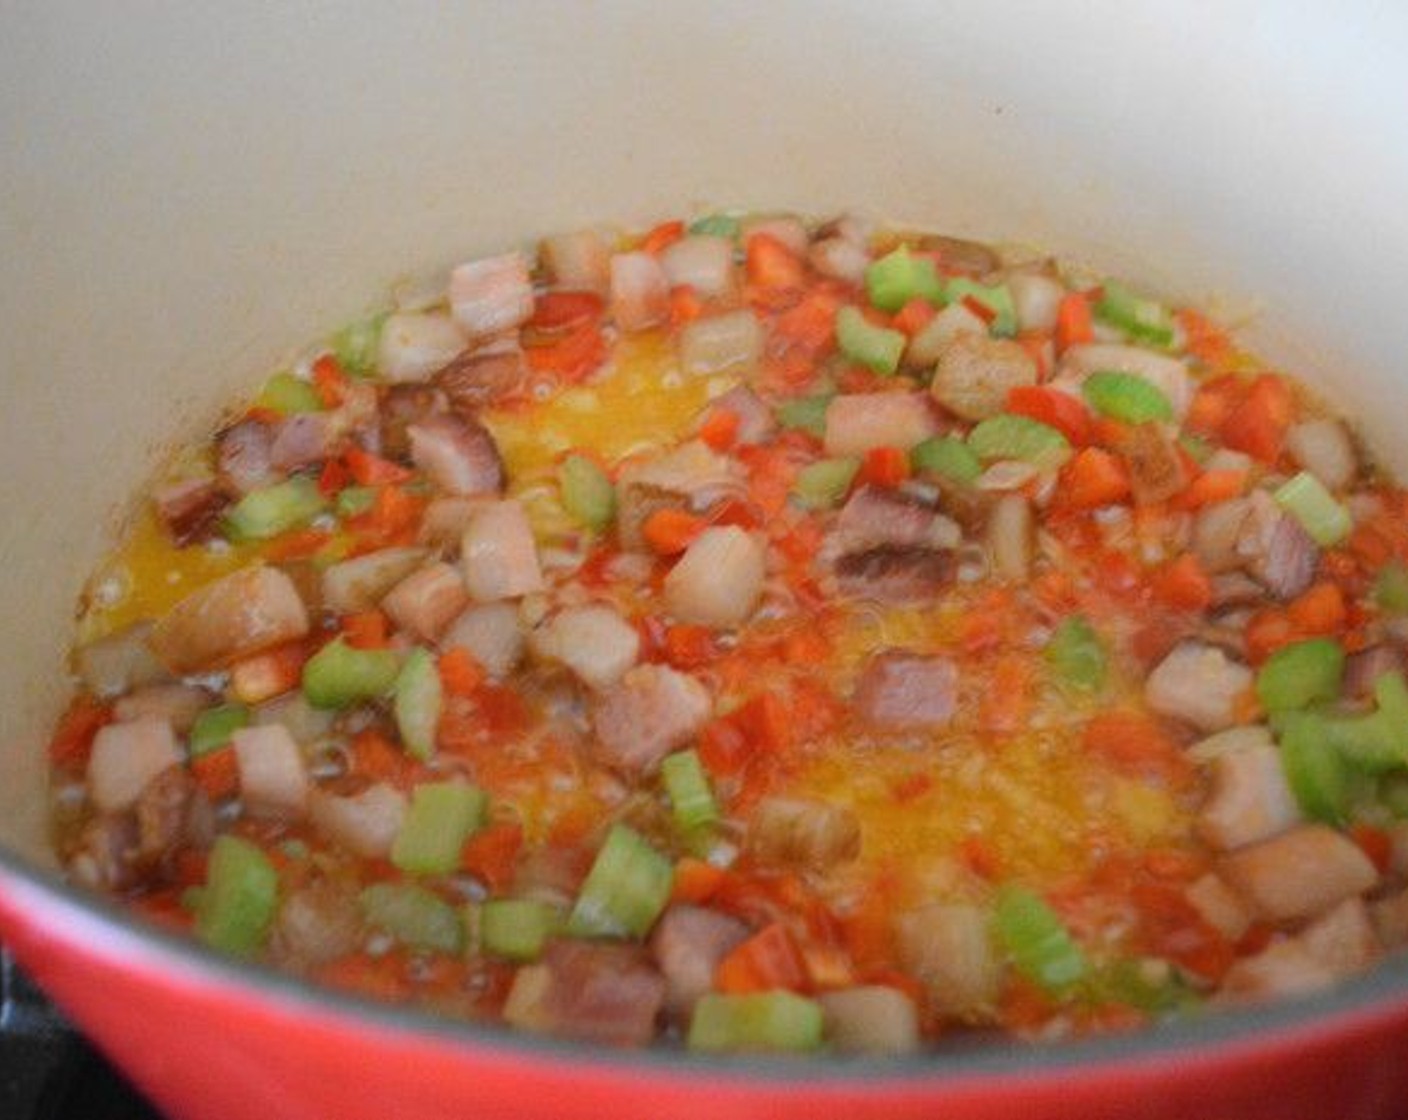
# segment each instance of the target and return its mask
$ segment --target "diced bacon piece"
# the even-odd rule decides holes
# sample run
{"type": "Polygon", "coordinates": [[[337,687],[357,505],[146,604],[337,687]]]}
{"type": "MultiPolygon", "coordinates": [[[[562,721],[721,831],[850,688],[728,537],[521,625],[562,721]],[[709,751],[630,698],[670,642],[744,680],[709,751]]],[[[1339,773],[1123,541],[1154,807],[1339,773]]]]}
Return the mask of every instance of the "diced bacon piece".
{"type": "Polygon", "coordinates": [[[357,948],[362,932],[361,914],[355,890],[343,881],[323,876],[295,886],[284,895],[278,907],[270,937],[270,950],[276,960],[286,965],[301,968],[315,967],[349,954],[357,948]]]}
{"type": "Polygon", "coordinates": [[[150,637],[151,650],[172,673],[185,674],[215,668],[278,644],[302,637],[309,632],[308,613],[293,581],[277,568],[251,565],[206,585],[177,603],[155,626],[150,637]]]}
{"type": "Polygon", "coordinates": [[[276,723],[239,729],[232,734],[231,740],[238,766],[241,797],[247,810],[258,815],[298,818],[305,812],[311,786],[305,763],[298,744],[286,728],[276,723]]]}
{"type": "Polygon", "coordinates": [[[788,864],[816,870],[825,870],[838,863],[852,860],[860,853],[861,843],[860,825],[855,813],[848,808],[812,798],[768,797],[759,802],[748,831],[748,846],[763,862],[788,864]]]}
{"type": "Polygon", "coordinates": [[[1308,995],[1327,989],[1335,983],[1335,974],[1315,957],[1296,939],[1275,942],[1254,956],[1237,961],[1224,977],[1217,997],[1220,1002],[1235,1003],[1289,998],[1308,995]]]}
{"type": "Polygon", "coordinates": [[[423,423],[435,417],[446,415],[450,408],[447,394],[432,383],[416,381],[384,386],[379,396],[377,440],[381,456],[400,462],[410,459],[409,428],[415,424],[423,423]]]}
{"type": "Polygon", "coordinates": [[[308,808],[311,821],[321,834],[356,856],[373,859],[387,857],[403,825],[408,803],[405,795],[386,783],[380,781],[353,795],[341,796],[316,787],[309,793],[308,808]]]}
{"type": "Polygon", "coordinates": [[[1209,872],[1201,876],[1186,888],[1184,897],[1210,927],[1216,930],[1231,942],[1235,943],[1247,932],[1253,921],[1253,916],[1241,898],[1215,873],[1209,872]]]}
{"type": "Polygon", "coordinates": [[[467,587],[472,598],[481,602],[518,597],[542,590],[544,585],[532,530],[522,505],[515,499],[485,504],[473,513],[461,540],[461,559],[467,587]]]}
{"type": "Polygon", "coordinates": [[[1001,259],[994,249],[981,242],[945,235],[926,235],[919,241],[919,246],[923,251],[937,252],[943,271],[962,273],[975,278],[982,278],[1001,268],[1001,259]]]}
{"type": "Polygon", "coordinates": [[[124,890],[134,885],[141,877],[138,834],[135,814],[129,811],[101,813],[91,818],[83,828],[76,843],[67,856],[67,874],[78,884],[96,890],[124,890]]]}
{"type": "Polygon", "coordinates": [[[635,628],[614,608],[602,603],[561,610],[532,634],[533,650],[539,657],[561,662],[591,688],[604,689],[616,683],[638,660],[641,639],[635,628]]]}
{"type": "Polygon", "coordinates": [[[953,522],[941,517],[932,507],[905,493],[866,485],[857,490],[842,508],[828,539],[828,545],[841,553],[857,551],[883,546],[933,548],[952,548],[958,543],[961,532],[953,522]]]}
{"type": "Polygon", "coordinates": [[[993,1007],[1000,987],[1001,965],[991,938],[989,915],[977,906],[964,903],[934,903],[898,916],[894,926],[901,965],[924,984],[933,1009],[958,1016],[979,1016],[993,1007]]]}
{"type": "Polygon", "coordinates": [[[611,252],[605,237],[596,229],[587,229],[543,238],[540,248],[540,258],[554,286],[559,289],[589,291],[604,295],[609,288],[611,252]]]}
{"type": "Polygon", "coordinates": [[[825,418],[825,452],[832,457],[860,456],[871,450],[888,447],[907,451],[938,432],[938,425],[926,393],[895,391],[837,395],[828,405],[825,418]]]}
{"type": "Polygon", "coordinates": [[[998,339],[982,334],[964,332],[955,337],[939,356],[930,391],[936,401],[955,415],[970,421],[981,421],[1004,410],[1008,392],[1012,389],[1035,384],[1039,376],[1036,364],[1021,345],[1008,339],[998,339]]]}
{"type": "Polygon", "coordinates": [[[1213,847],[1226,851],[1266,839],[1286,830],[1301,820],[1298,804],[1286,778],[1279,750],[1270,742],[1221,754],[1211,762],[1212,792],[1203,805],[1197,824],[1198,833],[1213,847]]]}
{"type": "Polygon", "coordinates": [[[468,606],[469,596],[459,571],[449,563],[437,562],[415,572],[399,582],[382,600],[381,606],[396,625],[422,641],[435,642],[442,632],[468,606]]]}
{"type": "Polygon", "coordinates": [[[920,1047],[919,1015],[913,1000],[897,988],[880,985],[872,985],[820,993],[817,998],[824,1009],[827,1041],[840,1053],[876,1056],[896,1056],[915,1053],[920,1047]]]}
{"type": "Polygon", "coordinates": [[[667,985],[642,949],[631,945],[561,940],[550,943],[539,962],[519,969],[504,1007],[504,1020],[513,1027],[538,1033],[596,1043],[623,1046],[642,1046],[653,1040],[667,985]]]}
{"type": "Polygon", "coordinates": [[[480,409],[518,395],[525,390],[529,374],[521,346],[497,341],[482,348],[460,354],[433,375],[432,382],[444,395],[451,409],[463,418],[470,419],[480,409]]]}
{"type": "Polygon", "coordinates": [[[467,347],[469,341],[460,325],[448,315],[441,313],[400,312],[389,316],[383,325],[378,345],[378,367],[381,374],[391,382],[418,382],[424,380],[448,364],[467,347]]]}
{"type": "Polygon", "coordinates": [[[307,412],[287,416],[274,426],[269,452],[271,465],[281,473],[292,472],[322,461],[327,458],[336,442],[338,434],[331,414],[324,412],[307,412]]]}
{"type": "Polygon", "coordinates": [[[153,495],[153,506],[158,519],[177,546],[184,546],[204,538],[212,532],[221,514],[228,504],[228,496],[222,491],[213,478],[193,478],[166,484],[158,488],[153,495]]]}
{"type": "Polygon", "coordinates": [[[322,604],[335,614],[351,614],[374,609],[390,590],[418,568],[427,556],[422,548],[398,547],[379,550],[330,565],[321,575],[322,604]]]}
{"type": "Polygon", "coordinates": [[[615,253],[610,262],[610,299],[611,313],[618,327],[629,332],[646,330],[665,321],[670,313],[670,285],[665,272],[657,258],[646,252],[615,253]]]}
{"type": "Polygon", "coordinates": [[[1169,434],[1157,423],[1145,423],[1132,426],[1119,442],[1118,449],[1128,469],[1132,489],[1137,504],[1150,505],[1165,501],[1184,489],[1188,482],[1188,474],[1178,448],[1169,434]]]}
{"type": "Polygon", "coordinates": [[[657,509],[671,506],[701,509],[720,497],[742,491],[743,485],[732,460],[714,452],[699,440],[692,440],[657,458],[623,467],[617,479],[617,533],[623,549],[640,549],[645,545],[641,530],[645,520],[657,509]]]}
{"type": "Polygon", "coordinates": [[[1371,889],[1378,881],[1378,873],[1364,852],[1348,838],[1328,826],[1308,823],[1272,838],[1234,852],[1222,859],[1218,873],[1252,905],[1258,915],[1274,922],[1311,917],[1324,912],[1342,901],[1371,889]]]}
{"type": "Polygon", "coordinates": [[[1239,697],[1252,685],[1253,673],[1244,665],[1230,659],[1221,649],[1192,641],[1181,643],[1155,668],[1145,683],[1145,698],[1150,707],[1160,714],[1180,719],[1203,731],[1215,731],[1232,726],[1236,719],[1236,704],[1239,697]]]}
{"type": "Polygon", "coordinates": [[[878,652],[868,660],[857,684],[854,700],[856,710],[864,720],[880,727],[898,729],[929,729],[947,726],[953,717],[957,704],[958,668],[954,661],[946,657],[924,656],[904,650],[892,649],[878,652]]]}
{"type": "Polygon", "coordinates": [[[766,566],[764,549],[757,539],[737,526],[713,526],[703,531],[689,546],[664,581],[664,598],[668,610],[678,621],[714,627],[739,626],[749,618],[761,594],[766,566]]]}
{"type": "Polygon", "coordinates": [[[1220,573],[1239,568],[1242,563],[1237,547],[1242,528],[1251,512],[1251,503],[1248,497],[1239,497],[1211,504],[1198,512],[1193,524],[1191,545],[1202,567],[1210,573],[1220,573]]]}
{"type": "Polygon", "coordinates": [[[241,495],[276,482],[281,477],[272,464],[272,430],[269,425],[257,420],[243,420],[219,432],[215,438],[217,472],[221,481],[234,494],[241,495]]]}
{"type": "Polygon", "coordinates": [[[598,697],[592,711],[598,757],[607,764],[630,774],[651,771],[665,755],[688,744],[711,715],[712,703],[707,689],[694,678],[662,665],[646,664],[630,669],[621,680],[598,697]]]}
{"type": "Polygon", "coordinates": [[[181,765],[173,765],[158,773],[145,785],[134,806],[134,814],[137,826],[137,858],[142,867],[154,869],[166,867],[177,850],[189,846],[204,846],[209,843],[212,824],[209,804],[188,769],[181,765]]]}
{"type": "Polygon", "coordinates": [[[1255,490],[1248,496],[1248,514],[1241,524],[1235,546],[1236,555],[1249,573],[1280,599],[1289,600],[1303,593],[1313,583],[1319,560],[1319,549],[1295,517],[1283,511],[1264,490],[1255,490]]]}
{"type": "Polygon", "coordinates": [[[840,236],[821,238],[812,244],[808,252],[808,259],[813,269],[822,275],[845,283],[860,284],[871,261],[870,254],[863,244],[840,236]]]}
{"type": "Polygon", "coordinates": [[[102,812],[122,811],[132,807],[149,781],[166,769],[182,762],[182,753],[170,721],[154,716],[144,716],[132,721],[108,724],[100,729],[94,737],[87,773],[87,785],[94,805],[102,812]]]}
{"type": "Polygon", "coordinates": [[[449,301],[454,319],[472,338],[483,338],[520,327],[533,313],[533,293],[527,258],[520,251],[463,263],[452,270],[449,283],[449,301]]]}
{"type": "Polygon", "coordinates": [[[733,917],[699,906],[676,903],[665,910],[651,935],[649,950],[666,983],[666,1006],[673,1014],[683,1017],[688,1016],[698,998],[712,990],[717,966],[732,950],[749,937],[750,930],[744,923],[733,917]]]}
{"type": "Polygon", "coordinates": [[[441,649],[464,648],[492,678],[503,679],[517,666],[523,656],[525,640],[517,606],[508,602],[497,602],[468,607],[441,636],[441,649]]]}
{"type": "Polygon", "coordinates": [[[846,554],[836,561],[835,572],[841,589],[847,596],[897,603],[926,601],[935,597],[952,582],[955,564],[951,553],[926,548],[880,547],[846,554]]]}
{"type": "Polygon", "coordinates": [[[199,714],[214,703],[215,697],[205,689],[195,685],[171,682],[143,686],[121,697],[114,705],[114,715],[118,721],[128,721],[147,716],[165,719],[179,735],[188,732],[199,714]]]}
{"type": "Polygon", "coordinates": [[[729,238],[709,235],[689,235],[669,245],[660,255],[660,262],[670,287],[688,286],[705,299],[721,298],[731,293],[734,287],[734,244],[729,238]]]}
{"type": "Polygon", "coordinates": [[[1370,917],[1368,908],[1362,899],[1356,897],[1345,900],[1301,931],[1297,939],[1313,957],[1337,976],[1346,977],[1365,971],[1383,956],[1383,948],[1370,917]]]}
{"type": "Polygon", "coordinates": [[[410,425],[407,429],[412,461],[442,490],[455,495],[501,494],[505,484],[505,473],[502,459],[492,435],[483,425],[450,416],[438,416],[410,425]]]}

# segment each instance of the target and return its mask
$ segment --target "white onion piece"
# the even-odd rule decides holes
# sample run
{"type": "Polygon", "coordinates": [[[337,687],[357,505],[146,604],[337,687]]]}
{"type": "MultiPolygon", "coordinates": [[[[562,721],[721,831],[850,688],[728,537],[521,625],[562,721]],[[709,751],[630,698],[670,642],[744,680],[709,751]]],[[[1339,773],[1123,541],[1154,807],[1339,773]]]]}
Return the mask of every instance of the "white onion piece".
{"type": "Polygon", "coordinates": [[[533,314],[534,299],[527,258],[519,251],[464,263],[452,269],[448,293],[453,319],[473,338],[485,338],[518,327],[533,314]]]}
{"type": "Polygon", "coordinates": [[[943,309],[911,339],[904,353],[904,364],[912,368],[928,367],[936,363],[950,344],[963,334],[987,336],[987,323],[962,303],[953,303],[943,309]]]}
{"type": "Polygon", "coordinates": [[[518,608],[509,602],[497,602],[470,607],[454,620],[441,637],[441,649],[461,648],[467,650],[492,678],[502,679],[512,672],[522,658],[525,643],[518,608]]]}
{"type": "Polygon", "coordinates": [[[134,804],[149,781],[168,767],[182,763],[182,754],[170,721],[154,716],[145,716],[128,722],[109,724],[98,731],[93,741],[87,772],[88,787],[95,806],[105,812],[126,810],[134,804]]]}
{"type": "Polygon", "coordinates": [[[909,450],[938,431],[938,425],[925,392],[894,392],[837,395],[828,405],[825,417],[825,449],[828,456],[837,457],[856,456],[881,447],[894,447],[909,450]]]}
{"type": "Polygon", "coordinates": [[[1176,646],[1151,673],[1145,683],[1145,699],[1150,708],[1162,715],[1180,719],[1206,732],[1218,731],[1234,725],[1238,698],[1252,685],[1253,675],[1248,667],[1232,660],[1219,648],[1194,641],[1185,641],[1176,646]]]}
{"type": "Polygon", "coordinates": [[[607,293],[610,281],[610,247],[600,230],[588,229],[543,238],[540,249],[540,257],[554,286],[561,289],[590,291],[603,295],[607,293]]]}
{"type": "Polygon", "coordinates": [[[671,287],[690,286],[700,296],[706,299],[718,298],[730,294],[734,285],[733,242],[728,238],[705,235],[691,235],[674,242],[661,253],[660,262],[671,287]]]}
{"type": "Polygon", "coordinates": [[[376,783],[355,796],[342,797],[320,790],[314,790],[309,797],[308,808],[312,823],[326,837],[357,856],[367,858],[383,858],[388,855],[403,825],[407,807],[406,796],[385,783],[376,783]]]}
{"type": "Polygon", "coordinates": [[[615,683],[638,659],[641,640],[635,628],[612,607],[600,604],[564,609],[532,633],[530,641],[535,655],[546,660],[561,662],[592,689],[604,689],[615,683]]]}
{"type": "Polygon", "coordinates": [[[899,915],[895,923],[896,945],[902,965],[922,982],[937,1009],[956,1014],[970,1013],[990,1006],[997,994],[1001,978],[1001,963],[997,956],[990,931],[990,915],[980,907],[965,903],[932,903],[919,909],[899,915]]]}
{"type": "Polygon", "coordinates": [[[1038,273],[1015,272],[1007,277],[1007,285],[1012,296],[1019,329],[1024,331],[1035,330],[1044,331],[1054,329],[1060,304],[1067,293],[1065,287],[1052,277],[1038,273]]]}
{"type": "Polygon", "coordinates": [[[861,1054],[875,1056],[893,1056],[914,1053],[919,1049],[920,1039],[917,1010],[912,1000],[897,988],[880,985],[870,985],[821,993],[817,998],[824,1011],[827,1041],[840,1053],[861,1054]]]}
{"type": "Polygon", "coordinates": [[[651,254],[643,252],[617,253],[611,258],[609,284],[611,312],[616,324],[624,331],[645,330],[662,322],[668,317],[670,306],[669,281],[659,260],[651,254]]]}
{"type": "Polygon", "coordinates": [[[394,382],[418,381],[424,379],[444,366],[464,350],[469,341],[458,324],[448,314],[403,312],[390,315],[383,325],[378,346],[378,366],[383,376],[394,382]]]}
{"type": "Polygon", "coordinates": [[[481,602],[520,597],[543,589],[544,585],[532,530],[522,505],[516,499],[485,504],[474,512],[462,537],[461,559],[466,585],[472,598],[481,602]]]}
{"type": "Polygon", "coordinates": [[[333,564],[323,571],[321,581],[323,605],[335,614],[349,614],[373,609],[394,586],[419,567],[426,555],[424,548],[399,547],[379,550],[333,564]]]}
{"type": "Polygon", "coordinates": [[[975,488],[986,491],[1010,491],[1019,489],[1041,474],[1039,466],[1029,462],[1018,460],[1004,460],[996,463],[986,469],[974,482],[975,488]]]}
{"type": "Polygon", "coordinates": [[[298,745],[287,728],[277,723],[243,728],[234,732],[231,738],[239,773],[241,797],[247,810],[254,813],[280,817],[300,817],[306,809],[310,785],[307,769],[298,745]]]}
{"type": "Polygon", "coordinates": [[[154,655],[148,645],[148,639],[153,629],[153,623],[141,622],[81,646],[74,655],[76,669],[85,686],[95,695],[106,698],[121,694],[135,687],[170,680],[170,674],[154,655]]]}
{"type": "Polygon", "coordinates": [[[439,561],[415,571],[396,584],[382,600],[382,608],[397,627],[422,641],[434,642],[451,621],[455,619],[468,604],[468,594],[458,569],[447,562],[439,561]]]}
{"type": "Polygon", "coordinates": [[[870,254],[863,243],[839,236],[822,239],[814,243],[808,251],[808,258],[812,267],[822,275],[848,283],[859,284],[862,280],[871,260],[870,254]]]}
{"type": "Polygon", "coordinates": [[[681,330],[679,345],[681,366],[688,375],[706,376],[732,368],[755,366],[763,353],[764,331],[755,314],[746,308],[719,315],[703,317],[691,322],[681,330]]]}
{"type": "Polygon", "coordinates": [[[1029,576],[1032,557],[1033,517],[1030,505],[1024,496],[1017,494],[1006,494],[996,502],[990,514],[987,529],[987,542],[995,574],[1002,578],[1017,581],[1026,580],[1029,576]]]}
{"type": "Polygon", "coordinates": [[[1351,439],[1343,424],[1337,420],[1323,418],[1303,422],[1292,426],[1287,433],[1286,449],[1296,463],[1316,477],[1324,486],[1332,491],[1343,490],[1353,482],[1358,468],[1357,459],[1351,439]]]}
{"type": "Polygon", "coordinates": [[[764,550],[756,539],[737,526],[716,526],[705,530],[690,546],[665,579],[664,592],[667,609],[679,621],[717,627],[729,627],[743,623],[752,612],[762,591],[766,568],[764,550]]]}

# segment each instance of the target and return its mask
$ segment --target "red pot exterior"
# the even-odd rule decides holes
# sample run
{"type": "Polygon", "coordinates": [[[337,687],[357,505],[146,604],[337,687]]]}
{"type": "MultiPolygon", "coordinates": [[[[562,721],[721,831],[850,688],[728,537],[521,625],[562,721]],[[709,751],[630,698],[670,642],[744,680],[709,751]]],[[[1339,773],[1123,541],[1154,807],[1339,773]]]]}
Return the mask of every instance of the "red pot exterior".
{"type": "Polygon", "coordinates": [[[388,1117],[587,1120],[692,1120],[705,1117],[765,1117],[769,1120],[871,1120],[950,1116],[971,1120],[1103,1120],[1137,1115],[1142,1120],[1287,1120],[1334,1117],[1338,1120],[1388,1120],[1402,1116],[1408,1096],[1408,1004],[1400,1001],[1230,1043],[1143,1052],[1121,1061],[953,1076],[937,1066],[934,1076],[861,1074],[850,1080],[798,1061],[795,1078],[707,1067],[673,1068],[620,1055],[607,1059],[479,1042],[436,1029],[418,1030],[256,982],[247,984],[24,878],[0,874],[0,931],[23,966],[161,1109],[184,1120],[384,1120],[388,1117]]]}

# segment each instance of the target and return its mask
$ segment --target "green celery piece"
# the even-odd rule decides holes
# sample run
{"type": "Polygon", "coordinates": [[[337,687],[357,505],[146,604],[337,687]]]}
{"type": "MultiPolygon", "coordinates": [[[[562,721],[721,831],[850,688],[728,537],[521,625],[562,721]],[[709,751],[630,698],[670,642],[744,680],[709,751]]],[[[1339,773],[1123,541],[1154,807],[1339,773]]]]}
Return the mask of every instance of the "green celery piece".
{"type": "Polygon", "coordinates": [[[1275,491],[1273,497],[1282,508],[1297,519],[1310,537],[1323,548],[1330,548],[1347,538],[1353,527],[1352,517],[1348,509],[1333,496],[1315,476],[1306,471],[1301,471],[1275,491]]]}
{"type": "Polygon", "coordinates": [[[687,231],[691,235],[722,237],[736,240],[740,232],[740,220],[736,215],[722,212],[703,216],[690,223],[687,231]]]}
{"type": "Polygon", "coordinates": [[[1095,411],[1120,421],[1135,424],[1157,421],[1170,421],[1174,419],[1173,407],[1167,397],[1159,388],[1138,375],[1117,371],[1098,371],[1091,374],[1082,384],[1082,395],[1095,411]]]}
{"type": "Polygon", "coordinates": [[[1313,713],[1293,712],[1283,721],[1279,742],[1282,766],[1288,783],[1303,813],[1309,818],[1337,826],[1346,823],[1349,797],[1347,778],[1342,757],[1333,744],[1324,718],[1313,713]]]}
{"type": "Polygon", "coordinates": [[[825,420],[827,409],[835,394],[824,393],[810,396],[794,398],[781,402],[776,409],[776,417],[781,427],[806,431],[820,438],[825,435],[825,420]]]}
{"type": "Polygon", "coordinates": [[[1009,884],[998,891],[994,916],[994,926],[998,939],[1019,972],[1046,990],[1055,993],[1064,991],[1084,977],[1087,969],[1085,956],[1057,915],[1040,896],[1028,889],[1015,884],[1009,884]]]}
{"type": "Polygon", "coordinates": [[[195,932],[202,941],[216,949],[238,956],[248,956],[262,948],[275,913],[278,899],[278,874],[262,850],[248,841],[226,834],[218,837],[211,850],[205,886],[196,897],[195,932]]]}
{"type": "Polygon", "coordinates": [[[1408,772],[1400,770],[1384,775],[1379,782],[1378,799],[1398,820],[1408,818],[1408,772]]]}
{"type": "Polygon", "coordinates": [[[945,301],[945,289],[934,262],[930,258],[913,256],[907,246],[901,245],[887,255],[871,263],[864,274],[869,302],[878,309],[893,313],[915,298],[922,298],[933,304],[942,305],[945,301]]]}
{"type": "Polygon", "coordinates": [[[322,411],[324,404],[312,384],[287,372],[281,372],[272,376],[265,384],[255,402],[256,407],[267,409],[285,415],[322,411]]]}
{"type": "Polygon", "coordinates": [[[1028,417],[1011,413],[1001,413],[981,421],[969,432],[968,447],[979,459],[984,461],[1011,459],[1026,461],[1045,469],[1057,467],[1069,457],[1072,448],[1065,436],[1057,429],[1028,417]]]}
{"type": "Polygon", "coordinates": [[[547,941],[561,929],[564,919],[562,911],[551,903],[530,899],[495,899],[484,902],[479,911],[479,930],[481,941],[486,952],[518,962],[532,961],[539,957],[547,941]]]}
{"type": "Polygon", "coordinates": [[[315,480],[302,476],[296,476],[282,482],[251,491],[243,496],[225,516],[224,529],[227,537],[237,542],[270,539],[304,524],[325,510],[325,502],[315,480]]]}
{"type": "Polygon", "coordinates": [[[391,649],[358,650],[352,647],[340,637],[322,647],[303,667],[302,686],[305,697],[314,708],[337,709],[356,702],[377,698],[389,693],[395,685],[401,666],[400,654],[391,649]]]}
{"type": "Polygon", "coordinates": [[[878,374],[888,376],[897,372],[907,339],[902,332],[877,326],[869,322],[858,308],[846,305],[837,312],[835,328],[838,345],[842,353],[848,360],[868,368],[878,374]]]}
{"type": "Polygon", "coordinates": [[[1185,1013],[1197,1007],[1201,1002],[1198,995],[1181,976],[1177,969],[1157,958],[1142,960],[1125,958],[1102,970],[1094,985],[1102,999],[1119,1003],[1155,1016],[1185,1013]]]}
{"type": "Polygon", "coordinates": [[[793,495],[808,509],[829,509],[840,503],[846,496],[860,466],[860,460],[853,458],[824,459],[808,465],[799,471],[794,482],[793,495]]]}
{"type": "Polygon", "coordinates": [[[635,831],[619,823],[612,827],[583,884],[568,920],[567,932],[572,936],[588,937],[640,938],[647,933],[667,903],[673,886],[673,865],[635,831]]]}
{"type": "Polygon", "coordinates": [[[1044,651],[1046,660],[1062,683],[1087,691],[1095,691],[1104,686],[1108,671],[1108,660],[1101,640],[1083,616],[1075,615],[1062,620],[1053,631],[1044,651]]]}
{"type": "Polygon", "coordinates": [[[912,449],[910,454],[911,466],[917,472],[927,472],[961,483],[972,483],[982,474],[981,462],[968,444],[961,439],[950,436],[933,436],[923,441],[912,449]]]}
{"type": "Polygon", "coordinates": [[[1345,663],[1343,648],[1331,638],[1319,637],[1292,643],[1280,648],[1266,660],[1256,677],[1255,689],[1262,706],[1269,712],[1303,708],[1317,701],[1328,701],[1338,697],[1345,663]]]}
{"type": "Polygon", "coordinates": [[[684,832],[688,834],[699,828],[712,825],[720,821],[720,813],[707,776],[695,750],[684,750],[667,756],[661,763],[661,776],[671,803],[675,821],[684,832]]]}
{"type": "Polygon", "coordinates": [[[1342,759],[1358,771],[1371,775],[1408,766],[1408,738],[1400,731],[1396,731],[1383,710],[1364,715],[1322,718],[1323,732],[1329,743],[1342,759]]]}
{"type": "Polygon", "coordinates": [[[459,865],[461,850],[466,840],[482,826],[489,800],[484,791],[463,781],[424,782],[415,788],[409,810],[391,849],[390,860],[396,867],[411,874],[442,875],[452,873],[459,865]]]}
{"type": "Polygon", "coordinates": [[[430,890],[414,884],[378,883],[363,889],[359,895],[359,902],[364,916],[369,924],[391,935],[403,944],[417,949],[436,950],[447,953],[459,953],[464,947],[464,929],[461,917],[455,908],[430,890]]]}
{"type": "Polygon", "coordinates": [[[558,467],[558,479],[564,509],[578,521],[594,530],[600,531],[609,526],[614,517],[616,500],[614,487],[610,479],[598,464],[586,456],[574,453],[567,456],[558,467]]]}
{"type": "Polygon", "coordinates": [[[195,759],[222,747],[229,742],[233,732],[248,725],[250,717],[249,709],[239,704],[226,704],[205,710],[198,715],[188,736],[188,748],[190,757],[195,759]]]}
{"type": "Polygon", "coordinates": [[[706,994],[696,1002],[686,1040],[689,1050],[710,1053],[767,1052],[804,1052],[819,1049],[823,1039],[824,1015],[821,1006],[814,1001],[785,990],[773,990],[745,995],[706,994]]]}
{"type": "Polygon", "coordinates": [[[375,503],[378,490],[374,487],[348,486],[339,491],[335,500],[336,513],[341,518],[345,519],[357,516],[369,511],[375,503]]]}
{"type": "Polygon", "coordinates": [[[401,739],[408,754],[420,760],[428,760],[435,752],[436,736],[443,700],[443,691],[435,658],[426,648],[417,646],[407,657],[394,685],[394,713],[401,739]]]}
{"type": "Polygon", "coordinates": [[[1110,280],[1103,285],[1101,299],[1097,301],[1092,310],[1095,317],[1122,330],[1133,339],[1163,348],[1170,346],[1174,339],[1173,320],[1169,311],[1158,302],[1139,296],[1121,282],[1110,280]]]}
{"type": "Polygon", "coordinates": [[[377,369],[379,341],[388,313],[383,312],[348,324],[334,334],[330,341],[330,346],[341,370],[350,375],[361,377],[372,373],[377,369]]]}
{"type": "Polygon", "coordinates": [[[1372,592],[1375,603],[1383,610],[1395,614],[1408,613],[1408,567],[1395,560],[1385,565],[1376,575],[1372,592]]]}
{"type": "Polygon", "coordinates": [[[950,303],[959,302],[968,296],[984,307],[992,316],[988,329],[990,334],[999,337],[1011,337],[1017,334],[1017,323],[1015,305],[1009,288],[1004,284],[984,285],[965,277],[956,277],[949,280],[946,287],[946,297],[950,303]]]}

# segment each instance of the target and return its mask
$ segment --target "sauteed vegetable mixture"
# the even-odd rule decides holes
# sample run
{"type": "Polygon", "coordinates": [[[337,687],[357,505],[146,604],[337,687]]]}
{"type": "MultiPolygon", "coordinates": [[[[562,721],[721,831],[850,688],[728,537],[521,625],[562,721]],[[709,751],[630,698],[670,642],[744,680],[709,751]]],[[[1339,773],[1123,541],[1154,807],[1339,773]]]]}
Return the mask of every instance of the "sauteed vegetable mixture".
{"type": "Polygon", "coordinates": [[[256,398],[170,465],[87,591],[73,661],[79,688],[51,741],[55,843],[72,877],[214,947],[344,989],[533,1032],[628,1046],[664,1042],[702,1051],[908,1052],[980,1030],[1037,1039],[1124,1028],[1206,1007],[1323,989],[1408,940],[1408,505],[1335,416],[1194,309],[1167,307],[1128,284],[978,243],[839,221],[717,214],[632,235],[586,229],[459,265],[432,293],[402,293],[393,310],[348,327],[267,381],[256,398]]]}

